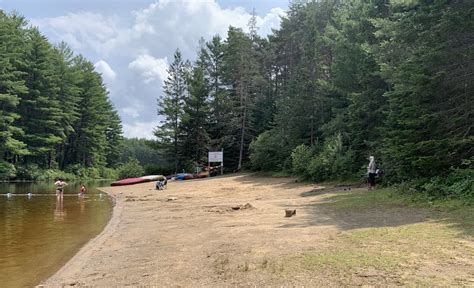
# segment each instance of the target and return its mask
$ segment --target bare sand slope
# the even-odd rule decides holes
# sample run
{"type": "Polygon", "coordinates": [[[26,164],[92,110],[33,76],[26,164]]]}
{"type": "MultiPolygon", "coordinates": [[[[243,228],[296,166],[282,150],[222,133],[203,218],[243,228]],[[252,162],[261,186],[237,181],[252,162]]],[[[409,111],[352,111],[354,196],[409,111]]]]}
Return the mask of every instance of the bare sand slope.
{"type": "MultiPolygon", "coordinates": [[[[110,187],[102,189],[117,198],[113,217],[103,233],[91,241],[57,273],[45,282],[44,286],[124,286],[129,285],[178,287],[269,286],[335,286],[352,284],[361,285],[397,285],[417,282],[404,274],[406,269],[396,264],[397,274],[388,272],[392,267],[391,261],[368,259],[381,267],[376,269],[357,258],[348,265],[361,266],[353,268],[347,274],[346,260],[366,248],[358,246],[347,256],[337,254],[341,245],[352,245],[353,241],[339,241],[346,231],[375,227],[390,227],[428,221],[428,212],[422,209],[415,210],[402,208],[383,210],[338,212],[324,206],[315,206],[342,192],[343,188],[321,189],[316,185],[295,183],[291,178],[264,178],[242,174],[231,176],[180,182],[170,182],[167,190],[155,191],[153,183],[121,187],[110,187]],[[296,209],[296,216],[289,218],[284,218],[284,208],[296,209]],[[342,266],[331,266],[332,261],[340,261],[338,257],[345,257],[342,266]],[[307,256],[314,252],[320,253],[316,262],[307,256]],[[305,265],[323,268],[308,269],[305,265]]],[[[465,270],[463,276],[469,278],[469,269],[474,267],[471,257],[461,263],[465,270]]],[[[352,189],[352,194],[365,189],[352,189]]],[[[432,269],[423,273],[433,273],[432,269]]],[[[456,282],[443,282],[451,285],[456,282]]],[[[354,245],[363,245],[356,241],[354,245]]]]}

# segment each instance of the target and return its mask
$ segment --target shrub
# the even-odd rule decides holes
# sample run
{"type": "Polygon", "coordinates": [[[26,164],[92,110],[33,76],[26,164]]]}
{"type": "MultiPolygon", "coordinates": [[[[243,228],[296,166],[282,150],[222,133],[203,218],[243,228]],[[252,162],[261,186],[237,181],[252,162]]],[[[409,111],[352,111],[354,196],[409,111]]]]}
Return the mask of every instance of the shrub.
{"type": "Polygon", "coordinates": [[[315,181],[320,181],[338,179],[342,179],[350,177],[352,173],[351,169],[352,165],[351,166],[352,153],[344,149],[341,135],[339,134],[326,140],[322,151],[311,159],[308,168],[308,172],[309,178],[315,181]]]}
{"type": "Polygon", "coordinates": [[[37,180],[41,173],[41,171],[37,165],[35,164],[31,164],[29,165],[20,165],[16,167],[16,177],[14,177],[18,180],[37,180]]]}
{"type": "Polygon", "coordinates": [[[312,155],[311,148],[303,144],[302,144],[293,149],[293,150],[291,154],[292,164],[292,169],[295,174],[300,176],[307,177],[308,173],[308,163],[311,158],[312,155]]]}
{"type": "Polygon", "coordinates": [[[144,166],[145,174],[150,175],[169,175],[174,173],[174,168],[170,166],[161,166],[153,164],[148,164],[144,166]]]}
{"type": "Polygon", "coordinates": [[[53,180],[56,178],[60,178],[64,180],[73,181],[77,179],[78,177],[74,174],[59,170],[55,169],[47,169],[42,171],[41,171],[39,175],[37,176],[36,180],[43,181],[48,181],[53,180]]]}
{"type": "Polygon", "coordinates": [[[251,142],[249,150],[250,150],[250,158],[252,169],[256,170],[271,171],[277,171],[285,169],[287,166],[291,165],[290,153],[284,144],[281,140],[281,137],[277,137],[276,132],[272,130],[261,133],[256,139],[251,142]]]}
{"type": "Polygon", "coordinates": [[[118,172],[116,169],[104,167],[100,167],[99,170],[100,178],[103,179],[117,179],[118,177],[118,172]]]}
{"type": "Polygon", "coordinates": [[[16,169],[14,165],[10,163],[2,161],[0,161],[0,179],[3,180],[7,180],[16,176],[16,169]]]}
{"type": "Polygon", "coordinates": [[[117,170],[118,174],[118,178],[120,179],[143,176],[145,172],[144,171],[143,167],[139,164],[138,160],[134,158],[130,158],[127,163],[122,164],[117,170]]]}
{"type": "Polygon", "coordinates": [[[458,199],[462,199],[470,203],[474,203],[474,169],[453,169],[448,175],[443,177],[439,176],[431,178],[421,178],[403,182],[396,186],[398,191],[404,194],[407,194],[415,198],[418,198],[430,201],[435,200],[458,199]]]}

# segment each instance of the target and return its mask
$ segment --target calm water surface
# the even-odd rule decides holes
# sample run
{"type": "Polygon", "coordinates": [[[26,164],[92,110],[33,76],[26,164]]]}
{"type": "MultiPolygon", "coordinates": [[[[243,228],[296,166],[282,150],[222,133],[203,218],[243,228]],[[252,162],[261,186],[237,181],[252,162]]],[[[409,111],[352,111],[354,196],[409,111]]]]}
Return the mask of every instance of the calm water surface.
{"type": "Polygon", "coordinates": [[[30,287],[38,284],[53,274],[64,264],[89,240],[101,232],[112,215],[112,201],[107,195],[98,191],[95,187],[108,186],[111,182],[90,182],[86,184],[87,190],[85,197],[78,197],[79,186],[70,184],[65,189],[65,194],[62,201],[56,197],[53,183],[34,184],[30,183],[14,184],[0,183],[0,287],[30,287]],[[34,195],[30,197],[26,196],[30,191],[34,195]],[[9,198],[6,193],[13,193],[9,198]]]}

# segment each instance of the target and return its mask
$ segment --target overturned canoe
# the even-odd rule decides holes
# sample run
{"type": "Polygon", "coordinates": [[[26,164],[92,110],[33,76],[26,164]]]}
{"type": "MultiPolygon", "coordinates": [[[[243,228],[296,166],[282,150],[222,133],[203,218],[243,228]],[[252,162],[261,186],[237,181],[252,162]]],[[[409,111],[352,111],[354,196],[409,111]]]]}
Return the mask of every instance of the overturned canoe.
{"type": "Polygon", "coordinates": [[[156,181],[165,179],[166,177],[162,175],[149,175],[140,177],[139,178],[145,179],[147,181],[156,181]]]}
{"type": "Polygon", "coordinates": [[[177,180],[186,180],[193,179],[193,174],[187,173],[180,173],[175,176],[176,181],[177,180]]]}
{"type": "Polygon", "coordinates": [[[111,186],[117,186],[130,185],[142,183],[152,181],[150,180],[149,180],[141,178],[127,178],[125,179],[119,180],[111,183],[111,186]]]}

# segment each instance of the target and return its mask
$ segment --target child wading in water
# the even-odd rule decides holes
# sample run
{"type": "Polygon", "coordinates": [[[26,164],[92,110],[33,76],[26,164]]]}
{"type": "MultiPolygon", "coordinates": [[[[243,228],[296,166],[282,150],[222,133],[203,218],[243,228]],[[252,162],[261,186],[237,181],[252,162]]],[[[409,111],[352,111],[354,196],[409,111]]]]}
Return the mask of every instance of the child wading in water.
{"type": "Polygon", "coordinates": [[[80,186],[80,191],[79,196],[84,196],[86,192],[86,188],[84,184],[82,182],[80,186]]]}

